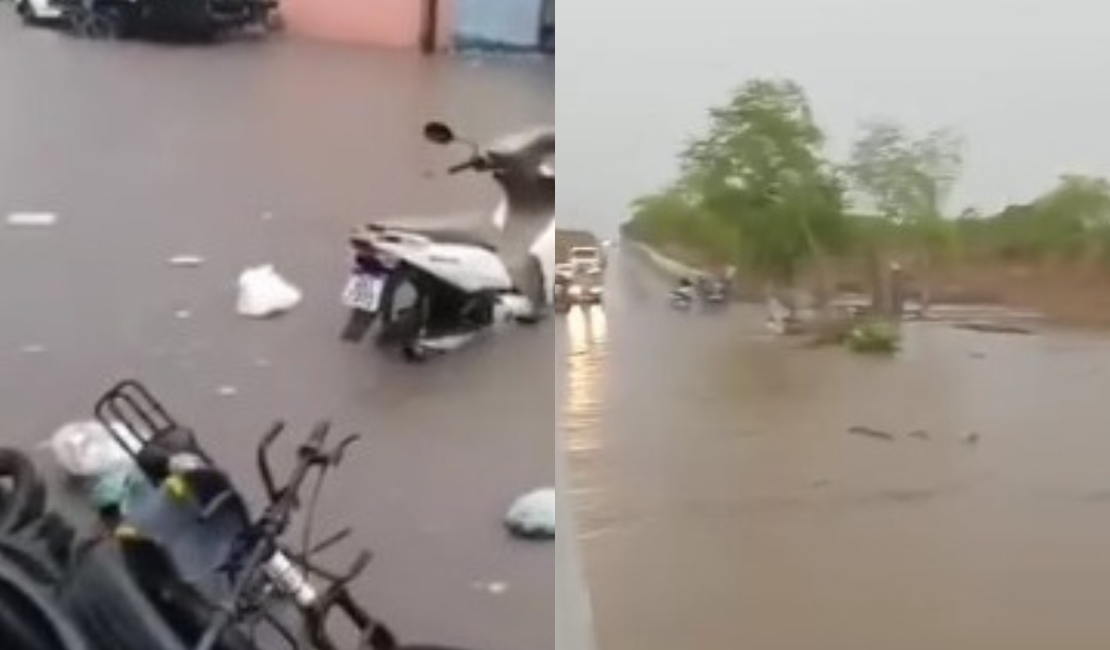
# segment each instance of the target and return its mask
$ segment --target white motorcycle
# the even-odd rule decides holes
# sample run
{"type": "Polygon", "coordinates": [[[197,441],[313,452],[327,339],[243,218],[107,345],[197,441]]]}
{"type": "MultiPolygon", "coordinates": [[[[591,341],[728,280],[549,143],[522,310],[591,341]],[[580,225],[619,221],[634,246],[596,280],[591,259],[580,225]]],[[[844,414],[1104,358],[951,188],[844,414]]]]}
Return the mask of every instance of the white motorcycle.
{"type": "Polygon", "coordinates": [[[449,170],[452,175],[468,171],[490,174],[502,189],[505,197],[488,222],[470,229],[435,228],[379,222],[359,227],[350,238],[356,261],[343,293],[343,302],[350,312],[342,337],[347,342],[361,342],[377,319],[381,321],[379,344],[400,349],[408,360],[415,362],[462,347],[483,333],[511,323],[535,324],[544,318],[553,300],[555,276],[555,135],[552,127],[516,134],[485,148],[458,137],[448,125],[433,122],[425,127],[425,138],[439,145],[462,143],[472,147],[471,158],[449,170]]]}

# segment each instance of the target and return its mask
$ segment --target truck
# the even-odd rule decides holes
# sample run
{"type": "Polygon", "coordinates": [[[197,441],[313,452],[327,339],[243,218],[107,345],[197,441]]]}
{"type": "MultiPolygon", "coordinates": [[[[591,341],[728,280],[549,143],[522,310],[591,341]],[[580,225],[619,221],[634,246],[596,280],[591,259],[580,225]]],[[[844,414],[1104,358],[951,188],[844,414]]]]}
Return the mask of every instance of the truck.
{"type": "Polygon", "coordinates": [[[604,284],[604,271],[606,263],[603,242],[595,235],[587,231],[560,230],[556,232],[556,256],[558,275],[556,285],[556,305],[560,311],[564,311],[575,305],[599,305],[603,302],[604,284]]]}
{"type": "Polygon", "coordinates": [[[603,250],[600,246],[578,246],[570,249],[568,256],[568,262],[575,270],[605,269],[605,258],[603,250]]]}

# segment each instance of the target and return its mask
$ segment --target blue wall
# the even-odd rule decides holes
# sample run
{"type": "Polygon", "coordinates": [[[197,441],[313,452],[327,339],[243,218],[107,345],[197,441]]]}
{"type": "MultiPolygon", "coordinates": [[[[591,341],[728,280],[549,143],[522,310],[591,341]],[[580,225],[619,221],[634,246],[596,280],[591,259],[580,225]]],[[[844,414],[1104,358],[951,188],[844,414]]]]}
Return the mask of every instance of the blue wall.
{"type": "Polygon", "coordinates": [[[545,53],[553,54],[555,50],[554,28],[555,24],[554,4],[554,0],[542,0],[542,13],[541,22],[542,26],[540,47],[545,53]]]}
{"type": "Polygon", "coordinates": [[[534,50],[538,48],[542,8],[542,0],[456,0],[456,42],[461,47],[520,49],[534,50]]]}

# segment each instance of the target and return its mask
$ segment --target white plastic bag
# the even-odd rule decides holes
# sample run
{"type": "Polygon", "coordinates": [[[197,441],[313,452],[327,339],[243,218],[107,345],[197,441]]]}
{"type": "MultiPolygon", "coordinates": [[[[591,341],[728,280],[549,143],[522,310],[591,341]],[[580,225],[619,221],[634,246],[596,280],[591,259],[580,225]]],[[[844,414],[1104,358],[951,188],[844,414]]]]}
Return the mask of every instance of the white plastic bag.
{"type": "Polygon", "coordinates": [[[556,492],[553,488],[535,491],[520,498],[511,508],[506,518],[506,526],[512,534],[520,538],[531,540],[554,540],[556,532],[557,506],[556,492]]]}
{"type": "Polygon", "coordinates": [[[273,266],[268,265],[247,269],[239,278],[238,313],[244,317],[260,319],[271,318],[293,310],[299,305],[303,298],[302,292],[277,273],[273,266]]]}
{"type": "MultiPolygon", "coordinates": [[[[97,421],[72,423],[59,429],[45,445],[53,454],[57,462],[70,476],[80,478],[97,478],[130,469],[134,462],[127,450],[122,447],[105,427],[97,421]]],[[[127,441],[132,450],[137,452],[141,445],[126,427],[118,425],[113,428],[119,436],[127,441]]]]}

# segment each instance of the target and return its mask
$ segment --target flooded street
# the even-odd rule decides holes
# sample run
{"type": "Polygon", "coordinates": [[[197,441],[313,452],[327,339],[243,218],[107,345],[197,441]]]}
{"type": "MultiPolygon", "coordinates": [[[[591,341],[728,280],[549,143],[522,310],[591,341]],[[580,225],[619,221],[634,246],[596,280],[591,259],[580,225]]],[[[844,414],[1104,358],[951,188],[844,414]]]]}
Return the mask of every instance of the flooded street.
{"type": "Polygon", "coordinates": [[[389,215],[471,213],[493,206],[492,183],[440,173],[457,158],[422,141],[422,123],[439,116],[482,138],[552,119],[554,88],[551,66],[536,62],[484,64],[284,41],[191,47],[76,41],[48,31],[23,29],[4,3],[0,14],[0,213],[50,211],[58,217],[53,228],[0,228],[0,403],[5,443],[30,449],[68,421],[87,418],[99,394],[124,376],[145,380],[247,490],[258,490],[252,447],[275,419],[288,420],[292,437],[322,419],[332,419],[338,433],[360,432],[365,438],[328,483],[321,510],[320,531],[354,526],[352,548],[325,562],[341,566],[359,546],[371,549],[376,558],[358,587],[372,611],[396,628],[404,640],[486,650],[557,650],[552,621],[556,560],[553,548],[510,542],[500,521],[514,498],[554,481],[552,454],[561,378],[551,365],[562,335],[556,327],[515,332],[418,369],[381,354],[371,346],[346,346],[337,339],[346,315],[338,299],[349,265],[346,236],[355,223],[389,215]],[[236,279],[243,268],[269,262],[305,292],[305,303],[285,318],[257,323],[236,316],[236,279]],[[204,257],[200,268],[173,268],[166,261],[181,254],[204,257]]]}
{"type": "Polygon", "coordinates": [[[1110,639],[1104,603],[1110,579],[1110,417],[1105,388],[1110,375],[1110,341],[1076,334],[1029,337],[974,334],[936,325],[911,326],[904,355],[895,361],[858,358],[836,349],[796,350],[764,334],[760,310],[711,315],[671,313],[664,300],[665,285],[636,261],[622,258],[611,272],[611,296],[606,317],[571,316],[567,327],[571,350],[567,405],[576,491],[601,648],[605,650],[669,650],[679,647],[820,650],[897,649],[1039,650],[1048,646],[1100,650],[1110,639]],[[850,434],[852,426],[893,433],[894,442],[850,434]]]}
{"type": "MultiPolygon", "coordinates": [[[[1110,585],[1110,339],[1063,333],[1034,337],[990,336],[935,326],[910,326],[905,353],[895,361],[861,359],[838,350],[794,350],[766,337],[759,314],[675,315],[665,304],[665,287],[624,259],[613,270],[606,319],[570,317],[567,434],[602,650],[745,649],[760,650],[1100,650],[1110,644],[1110,619],[1104,611],[1110,585]],[[894,433],[894,442],[849,434],[853,426],[894,433]]],[[[1110,67],[1095,31],[1105,23],[1101,6],[1081,1],[1008,3],[999,30],[1000,3],[944,1],[928,3],[882,0],[647,3],[616,0],[574,9],[564,27],[557,114],[564,124],[564,168],[605,171],[566,175],[560,191],[561,214],[574,225],[614,234],[636,198],[668,186],[678,171],[677,153],[708,125],[707,110],[753,78],[786,78],[804,86],[835,161],[844,159],[864,120],[890,117],[917,134],[951,125],[970,142],[948,212],[974,207],[985,213],[1041,195],[1062,171],[1105,176],[1110,167],[1104,118],[1110,94],[1089,80],[1110,67]]]]}

